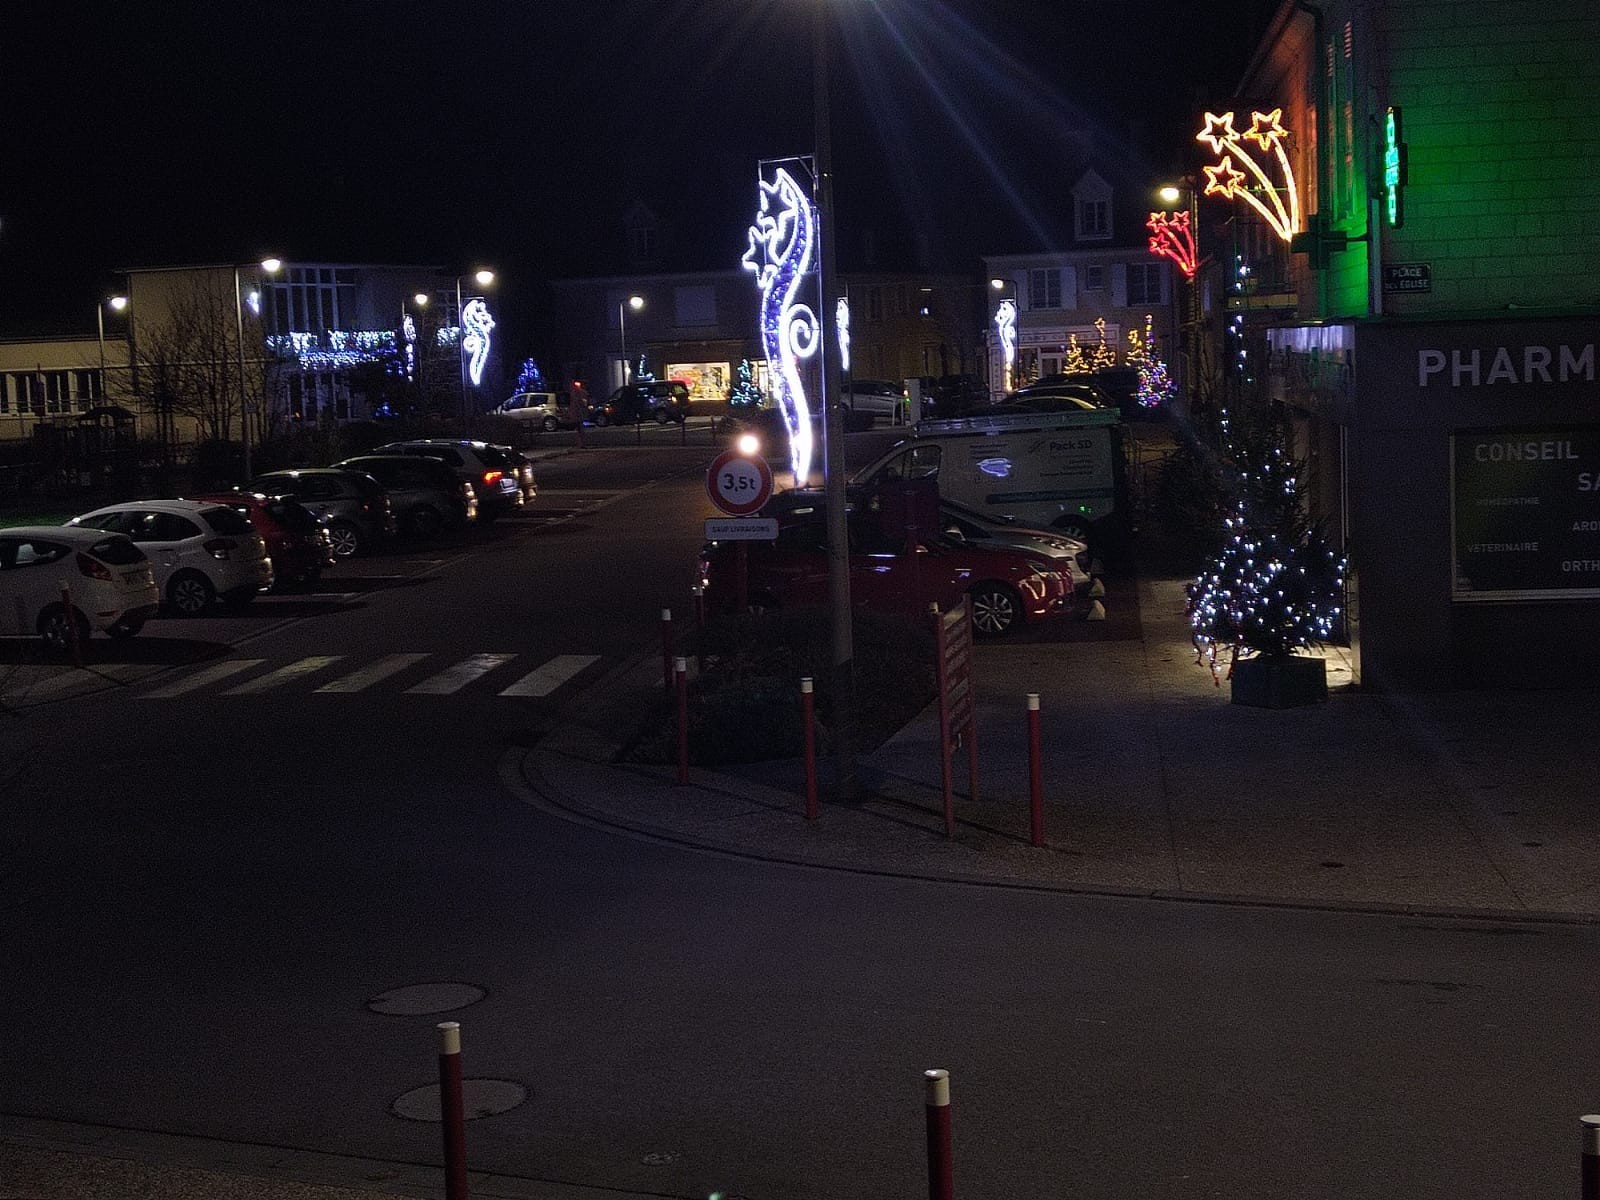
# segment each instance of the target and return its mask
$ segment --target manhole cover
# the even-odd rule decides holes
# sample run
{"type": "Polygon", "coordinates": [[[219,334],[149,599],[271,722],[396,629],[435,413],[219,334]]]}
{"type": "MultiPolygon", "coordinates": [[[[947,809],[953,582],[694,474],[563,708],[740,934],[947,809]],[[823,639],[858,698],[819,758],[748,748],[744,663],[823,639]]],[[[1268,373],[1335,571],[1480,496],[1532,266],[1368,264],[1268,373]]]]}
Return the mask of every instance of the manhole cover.
{"type": "MultiPolygon", "coordinates": [[[[528,1097],[527,1088],[513,1081],[488,1078],[467,1078],[462,1083],[463,1109],[465,1119],[470,1120],[501,1114],[522,1104],[528,1097]]],[[[390,1107],[394,1115],[409,1120],[438,1123],[442,1119],[439,1086],[435,1084],[414,1089],[397,1098],[390,1107]]]]}
{"type": "Polygon", "coordinates": [[[409,986],[391,990],[369,1000],[366,1005],[371,1011],[392,1015],[423,1015],[445,1012],[466,1007],[483,999],[487,993],[481,988],[461,982],[436,982],[409,986]]]}

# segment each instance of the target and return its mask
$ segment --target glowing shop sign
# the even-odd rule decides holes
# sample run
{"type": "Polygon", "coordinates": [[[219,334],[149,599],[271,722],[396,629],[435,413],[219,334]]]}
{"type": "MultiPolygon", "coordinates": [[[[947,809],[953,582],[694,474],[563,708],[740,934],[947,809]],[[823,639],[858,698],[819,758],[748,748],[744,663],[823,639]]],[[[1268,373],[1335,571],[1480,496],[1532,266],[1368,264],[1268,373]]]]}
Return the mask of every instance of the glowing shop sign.
{"type": "Polygon", "coordinates": [[[850,370],[850,317],[848,299],[842,296],[836,303],[836,336],[840,351],[841,369],[847,372],[850,370]]]}
{"type": "Polygon", "coordinates": [[[1008,299],[1001,302],[996,311],[995,318],[996,331],[1001,345],[1004,371],[1004,390],[1008,392],[1012,389],[1013,370],[1016,359],[1017,338],[1016,327],[1017,312],[1015,302],[1008,299]]]}
{"type": "Polygon", "coordinates": [[[1193,279],[1198,269],[1198,250],[1189,210],[1182,210],[1175,212],[1151,212],[1146,223],[1152,234],[1148,247],[1153,254],[1167,257],[1175,262],[1186,278],[1193,279]]]}
{"type": "Polygon", "coordinates": [[[496,326],[482,298],[474,298],[464,305],[461,316],[463,330],[462,351],[469,356],[467,367],[473,386],[479,386],[491,347],[490,331],[496,326]]]}
{"type": "Polygon", "coordinates": [[[1205,114],[1205,127],[1195,140],[1210,143],[1214,154],[1222,155],[1220,163],[1203,168],[1207,178],[1204,194],[1245,200],[1263,219],[1281,240],[1288,242],[1301,227],[1299,201],[1295,178],[1285,148],[1288,132],[1281,125],[1281,108],[1265,113],[1253,110],[1251,127],[1242,134],[1233,128],[1235,113],[1205,114]],[[1276,185],[1268,168],[1276,165],[1281,183],[1276,185]],[[1253,151],[1246,143],[1255,142],[1258,149],[1253,151]]]}
{"type": "Polygon", "coordinates": [[[798,363],[815,355],[821,344],[821,325],[814,311],[796,298],[812,270],[817,247],[816,214],[808,194],[786,169],[779,167],[770,181],[760,179],[760,209],[747,235],[748,247],[740,261],[743,268],[753,272],[761,292],[761,330],[763,345],[774,383],[773,392],[789,434],[791,466],[797,486],[808,480],[815,436],[798,363]]]}
{"type": "Polygon", "coordinates": [[[1402,190],[1407,182],[1405,146],[1401,139],[1401,116],[1399,107],[1389,106],[1386,110],[1384,144],[1384,192],[1387,223],[1392,228],[1402,227],[1404,216],[1402,190]]]}

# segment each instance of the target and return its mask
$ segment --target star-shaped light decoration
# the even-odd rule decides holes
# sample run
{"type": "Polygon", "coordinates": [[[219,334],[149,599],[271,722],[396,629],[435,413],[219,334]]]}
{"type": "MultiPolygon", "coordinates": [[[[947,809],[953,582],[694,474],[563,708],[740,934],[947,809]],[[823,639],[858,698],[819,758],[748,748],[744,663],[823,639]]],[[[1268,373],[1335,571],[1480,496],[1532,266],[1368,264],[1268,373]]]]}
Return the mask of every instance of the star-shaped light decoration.
{"type": "Polygon", "coordinates": [[[1218,195],[1229,199],[1244,188],[1245,174],[1234,167],[1230,156],[1224,156],[1220,163],[1202,168],[1208,180],[1204,189],[1204,195],[1218,195]]]}
{"type": "Polygon", "coordinates": [[[1252,124],[1249,130],[1242,134],[1242,138],[1256,141],[1266,152],[1276,148],[1287,139],[1288,133],[1281,123],[1282,107],[1273,109],[1270,113],[1252,111],[1252,124]]]}
{"type": "Polygon", "coordinates": [[[1196,140],[1210,142],[1213,153],[1222,154],[1225,144],[1236,142],[1239,136],[1233,126],[1234,113],[1230,112],[1220,115],[1208,111],[1205,115],[1205,129],[1197,135],[1196,140]]]}

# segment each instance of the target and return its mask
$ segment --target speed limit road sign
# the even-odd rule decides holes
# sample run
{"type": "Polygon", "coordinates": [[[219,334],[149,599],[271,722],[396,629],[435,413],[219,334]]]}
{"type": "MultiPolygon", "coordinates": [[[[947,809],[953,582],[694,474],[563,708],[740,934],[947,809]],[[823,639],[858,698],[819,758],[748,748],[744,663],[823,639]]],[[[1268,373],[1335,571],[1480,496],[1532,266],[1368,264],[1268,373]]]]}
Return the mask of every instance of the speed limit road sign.
{"type": "Polygon", "coordinates": [[[770,468],[762,458],[744,456],[733,450],[725,450],[715,459],[708,470],[707,489],[710,499],[721,511],[734,516],[743,516],[756,512],[771,498],[774,480],[770,468]]]}

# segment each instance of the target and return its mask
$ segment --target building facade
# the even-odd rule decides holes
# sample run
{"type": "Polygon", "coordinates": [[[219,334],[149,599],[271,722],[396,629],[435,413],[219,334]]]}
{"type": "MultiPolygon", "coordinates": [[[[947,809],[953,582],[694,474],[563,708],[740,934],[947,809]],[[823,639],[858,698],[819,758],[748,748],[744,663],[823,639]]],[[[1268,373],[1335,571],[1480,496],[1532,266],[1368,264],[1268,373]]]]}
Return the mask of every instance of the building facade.
{"type": "Polygon", "coordinates": [[[1015,355],[1009,381],[1000,337],[986,337],[988,377],[996,394],[1045,376],[1128,365],[1129,350],[1148,344],[1169,364],[1177,358],[1180,299],[1170,261],[1149,252],[1149,233],[1143,222],[1153,202],[1147,186],[1115,186],[1092,168],[1080,175],[1070,192],[1072,214],[1066,249],[985,256],[984,265],[991,280],[990,315],[992,321],[996,301],[1011,300],[1015,305],[1015,355]]]}
{"type": "Polygon", "coordinates": [[[1239,238],[1235,264],[1284,282],[1265,306],[1243,285],[1230,300],[1232,336],[1296,424],[1297,450],[1310,464],[1314,510],[1344,541],[1352,563],[1351,633],[1362,681],[1379,687],[1542,686],[1594,682],[1600,657],[1600,387],[1595,362],[1600,332],[1600,230],[1583,195],[1600,162],[1600,12],[1593,7],[1454,0],[1332,0],[1322,5],[1285,3],[1243,82],[1231,127],[1213,112],[1201,137],[1218,153],[1207,175],[1222,193],[1249,153],[1273,182],[1232,188],[1242,223],[1268,227],[1269,237],[1239,238]],[[1299,218],[1277,237],[1280,215],[1299,218]]]}

